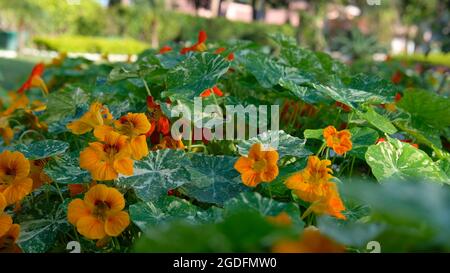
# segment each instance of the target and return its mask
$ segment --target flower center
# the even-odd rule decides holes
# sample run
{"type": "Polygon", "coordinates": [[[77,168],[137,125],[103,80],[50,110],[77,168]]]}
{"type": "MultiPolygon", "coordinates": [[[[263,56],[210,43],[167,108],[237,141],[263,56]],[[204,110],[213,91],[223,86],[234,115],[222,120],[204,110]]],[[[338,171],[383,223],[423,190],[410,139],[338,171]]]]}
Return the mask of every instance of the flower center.
{"type": "Polygon", "coordinates": [[[340,144],[341,141],[340,138],[339,138],[335,136],[333,136],[333,143],[336,144],[340,144]]]}
{"type": "Polygon", "coordinates": [[[7,186],[11,184],[14,180],[16,176],[17,171],[15,169],[7,168],[4,173],[4,174],[0,179],[0,185],[5,185],[7,186]]]}
{"type": "Polygon", "coordinates": [[[111,158],[113,156],[119,152],[119,147],[118,147],[115,145],[105,145],[104,148],[104,152],[108,154],[111,158]]]}
{"type": "Polygon", "coordinates": [[[106,217],[107,212],[110,210],[110,205],[108,202],[97,200],[95,203],[95,207],[93,212],[94,216],[100,219],[104,220],[106,217]]]}
{"type": "Polygon", "coordinates": [[[259,172],[264,170],[266,168],[267,164],[266,160],[262,159],[263,160],[259,160],[253,163],[252,167],[254,170],[259,172]]]}

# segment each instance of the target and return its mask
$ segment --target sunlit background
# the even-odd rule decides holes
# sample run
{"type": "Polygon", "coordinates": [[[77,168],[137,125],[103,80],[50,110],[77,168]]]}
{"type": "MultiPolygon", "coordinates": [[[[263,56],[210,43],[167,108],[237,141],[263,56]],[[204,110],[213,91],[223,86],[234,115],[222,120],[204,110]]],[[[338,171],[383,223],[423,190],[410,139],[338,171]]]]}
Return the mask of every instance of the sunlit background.
{"type": "Polygon", "coordinates": [[[99,60],[107,53],[111,61],[123,61],[149,47],[158,48],[168,43],[195,40],[199,30],[206,30],[209,41],[241,39],[270,44],[268,34],[281,33],[295,38],[301,46],[317,50],[323,50],[346,62],[351,62],[356,59],[367,59],[384,60],[387,54],[407,55],[411,58],[423,59],[425,55],[428,61],[448,65],[449,57],[443,54],[449,51],[450,45],[449,0],[355,0],[351,1],[297,0],[109,0],[22,0],[18,1],[0,0],[0,87],[13,88],[16,82],[23,77],[20,71],[27,70],[37,61],[54,57],[59,52],[66,52],[73,55],[81,55],[93,60],[99,60]]]}

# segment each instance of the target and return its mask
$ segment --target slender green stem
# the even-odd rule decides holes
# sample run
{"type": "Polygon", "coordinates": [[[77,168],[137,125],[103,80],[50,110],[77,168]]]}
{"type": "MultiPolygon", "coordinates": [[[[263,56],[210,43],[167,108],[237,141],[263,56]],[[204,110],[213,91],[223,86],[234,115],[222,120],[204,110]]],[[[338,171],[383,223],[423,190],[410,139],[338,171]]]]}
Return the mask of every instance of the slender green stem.
{"type": "Polygon", "coordinates": [[[352,158],[350,170],[349,175],[349,177],[351,177],[353,173],[353,171],[355,160],[356,157],[354,155],[352,158]]]}
{"type": "Polygon", "coordinates": [[[61,191],[59,186],[57,182],[54,182],[56,188],[60,197],[62,202],[64,203],[64,199],[61,191]]]}
{"type": "Polygon", "coordinates": [[[326,146],[326,143],[324,142],[316,154],[319,158],[322,152],[326,146]]]}
{"type": "Polygon", "coordinates": [[[143,79],[142,80],[143,82],[148,95],[151,96],[152,96],[151,92],[148,86],[146,81],[143,79]]]}

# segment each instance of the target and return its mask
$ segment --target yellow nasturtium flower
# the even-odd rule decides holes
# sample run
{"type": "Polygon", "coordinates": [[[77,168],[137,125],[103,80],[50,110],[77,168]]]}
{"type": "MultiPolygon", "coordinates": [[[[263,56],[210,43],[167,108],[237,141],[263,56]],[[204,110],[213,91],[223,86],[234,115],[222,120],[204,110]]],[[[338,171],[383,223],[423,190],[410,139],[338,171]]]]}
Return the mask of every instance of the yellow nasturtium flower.
{"type": "Polygon", "coordinates": [[[117,189],[100,184],[91,188],[85,195],[84,199],[76,199],[71,202],[68,207],[68,221],[75,226],[80,234],[89,239],[104,239],[106,236],[115,237],[122,233],[130,223],[130,221],[128,213],[123,211],[125,204],[125,200],[122,194],[117,189]]]}

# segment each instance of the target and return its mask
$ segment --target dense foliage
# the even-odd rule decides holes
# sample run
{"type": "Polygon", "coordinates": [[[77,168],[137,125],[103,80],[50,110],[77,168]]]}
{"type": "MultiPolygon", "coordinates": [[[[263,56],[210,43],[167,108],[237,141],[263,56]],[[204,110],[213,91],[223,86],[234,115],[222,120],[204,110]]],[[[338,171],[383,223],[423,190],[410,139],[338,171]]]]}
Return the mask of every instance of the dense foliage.
{"type": "MultiPolygon", "coordinates": [[[[0,127],[3,139],[0,157],[0,205],[5,231],[0,230],[1,251],[48,252],[64,252],[69,241],[79,241],[82,252],[225,252],[229,251],[244,252],[368,252],[368,241],[378,241],[382,251],[450,251],[450,201],[450,104],[447,81],[441,89],[430,79],[442,76],[443,71],[431,69],[425,74],[418,74],[389,59],[364,75],[322,53],[302,49],[291,39],[281,35],[271,37],[276,46],[272,48],[242,41],[208,44],[205,33],[200,33],[198,42],[183,48],[177,44],[143,52],[135,63],[93,63],[81,58],[68,58],[63,55],[46,65],[37,65],[26,82],[3,100],[0,127]],[[194,100],[197,96],[206,104],[218,105],[223,111],[225,105],[280,105],[280,130],[265,132],[249,139],[235,140],[179,140],[168,132],[179,119],[169,114],[176,106],[194,110],[194,100]],[[275,136],[279,143],[276,149],[263,150],[270,142],[270,136],[275,136]]],[[[191,126],[203,123],[202,134],[208,134],[207,121],[218,117],[202,108],[197,115],[184,117],[191,126]]],[[[251,120],[246,120],[246,128],[251,126],[251,120]]]]}

